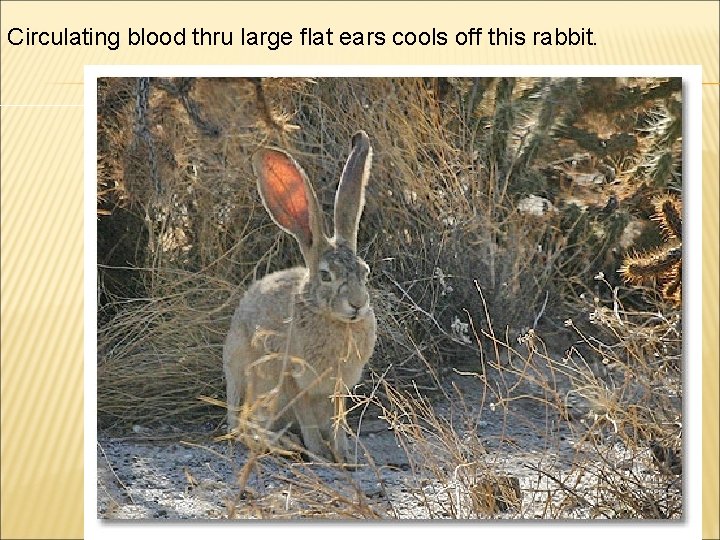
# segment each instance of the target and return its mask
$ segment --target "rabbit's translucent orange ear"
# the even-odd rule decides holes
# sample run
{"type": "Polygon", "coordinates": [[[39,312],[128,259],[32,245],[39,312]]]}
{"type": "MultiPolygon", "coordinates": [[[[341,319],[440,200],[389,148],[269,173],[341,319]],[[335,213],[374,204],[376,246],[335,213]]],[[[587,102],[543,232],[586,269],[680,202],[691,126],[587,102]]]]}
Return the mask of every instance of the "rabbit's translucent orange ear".
{"type": "Polygon", "coordinates": [[[280,149],[262,148],[255,153],[252,161],[258,184],[258,188],[264,204],[274,221],[284,230],[292,234],[296,237],[304,251],[313,246],[314,235],[318,232],[317,223],[318,204],[313,191],[303,170],[290,155],[280,149]]]}

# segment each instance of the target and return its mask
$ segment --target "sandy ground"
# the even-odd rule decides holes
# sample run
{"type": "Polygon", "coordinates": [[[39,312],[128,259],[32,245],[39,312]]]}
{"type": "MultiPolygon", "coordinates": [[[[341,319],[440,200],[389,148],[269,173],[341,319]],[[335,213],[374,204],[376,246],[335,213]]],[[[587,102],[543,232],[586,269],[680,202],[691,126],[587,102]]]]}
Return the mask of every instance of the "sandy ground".
{"type": "MultiPolygon", "coordinates": [[[[99,433],[97,451],[98,519],[167,519],[292,518],[300,515],[337,518],[352,516],[406,519],[495,517],[509,519],[547,518],[595,518],[589,498],[598,479],[589,474],[579,474],[576,465],[582,458],[582,443],[569,424],[559,422],[533,399],[523,399],[502,410],[484,405],[480,416],[480,384],[473,378],[454,375],[445,383],[451,400],[438,396],[431,405],[435,414],[453,428],[456,438],[452,444],[434,446],[432,435],[425,446],[402,445],[383,419],[368,413],[361,424],[358,448],[366,447],[374,463],[360,456],[358,469],[348,471],[321,464],[314,464],[283,458],[265,458],[242,480],[249,453],[242,445],[207,439],[192,443],[186,441],[158,442],[165,434],[172,440],[172,433],[147,433],[140,425],[132,436],[121,438],[99,433]],[[467,399],[460,405],[451,397],[458,388],[467,399]],[[552,505],[546,505],[547,495],[554,492],[552,505]],[[559,482],[573,486],[558,492],[559,482]],[[551,474],[538,474],[539,468],[551,474]]],[[[651,474],[637,458],[628,464],[628,452],[609,438],[605,454],[613,468],[636,475],[651,474]]]]}

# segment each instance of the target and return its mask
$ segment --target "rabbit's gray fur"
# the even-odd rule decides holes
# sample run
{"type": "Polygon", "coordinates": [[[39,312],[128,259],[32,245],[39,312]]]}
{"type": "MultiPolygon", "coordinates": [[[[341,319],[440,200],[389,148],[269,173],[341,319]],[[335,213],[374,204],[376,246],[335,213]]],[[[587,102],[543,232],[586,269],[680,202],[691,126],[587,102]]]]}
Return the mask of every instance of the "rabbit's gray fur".
{"type": "Polygon", "coordinates": [[[335,234],[331,239],[324,233],[324,220],[311,186],[302,168],[285,152],[275,149],[261,149],[252,160],[264,206],[279,226],[294,235],[299,243],[307,266],[275,272],[254,283],[243,296],[234,314],[223,352],[224,367],[227,384],[228,429],[250,427],[253,437],[258,438],[292,425],[299,426],[306,449],[312,454],[341,461],[348,459],[347,437],[340,421],[344,412],[344,395],[357,384],[373,350],[376,338],[376,321],[366,284],[368,265],[356,255],[357,230],[364,203],[364,191],[368,180],[372,151],[367,134],[359,132],[352,137],[351,150],[336,194],[335,211],[335,234]]]}

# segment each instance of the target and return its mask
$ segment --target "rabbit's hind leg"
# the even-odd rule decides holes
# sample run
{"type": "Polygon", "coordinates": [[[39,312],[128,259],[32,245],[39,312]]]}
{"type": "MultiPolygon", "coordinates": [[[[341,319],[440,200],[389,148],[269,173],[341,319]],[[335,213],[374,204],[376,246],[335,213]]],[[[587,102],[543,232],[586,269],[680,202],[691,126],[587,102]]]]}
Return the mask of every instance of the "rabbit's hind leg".
{"type": "Polygon", "coordinates": [[[234,362],[231,360],[224,362],[224,369],[226,381],[227,428],[227,432],[230,433],[237,430],[241,404],[243,397],[244,391],[242,387],[243,382],[238,363],[236,358],[234,362]]]}
{"type": "Polygon", "coordinates": [[[327,440],[322,436],[327,426],[327,422],[332,421],[325,416],[327,416],[323,410],[323,402],[327,402],[326,407],[331,407],[330,400],[326,397],[304,393],[298,396],[297,401],[292,408],[294,412],[301,430],[304,446],[311,455],[317,456],[330,461],[334,461],[332,452],[327,440]]]}

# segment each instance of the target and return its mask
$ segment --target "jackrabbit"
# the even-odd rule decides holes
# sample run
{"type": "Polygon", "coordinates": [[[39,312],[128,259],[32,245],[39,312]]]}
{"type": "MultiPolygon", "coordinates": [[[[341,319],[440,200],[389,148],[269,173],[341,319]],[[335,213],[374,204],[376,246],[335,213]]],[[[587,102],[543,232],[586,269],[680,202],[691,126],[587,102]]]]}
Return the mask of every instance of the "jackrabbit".
{"type": "Polygon", "coordinates": [[[351,138],[351,150],[343,171],[335,198],[333,238],[326,235],[323,214],[312,187],[304,171],[289,154],[279,149],[263,148],[256,152],[252,162],[263,204],[278,226],[297,238],[306,266],[275,272],[254,283],[243,296],[234,314],[223,352],[224,369],[227,384],[228,430],[249,428],[254,438],[295,425],[299,427],[305,447],[312,454],[342,462],[348,457],[347,434],[339,424],[343,417],[345,394],[359,381],[363,369],[371,355],[376,341],[376,322],[367,287],[368,265],[356,254],[357,232],[372,160],[372,149],[367,134],[360,130],[351,138]]]}

